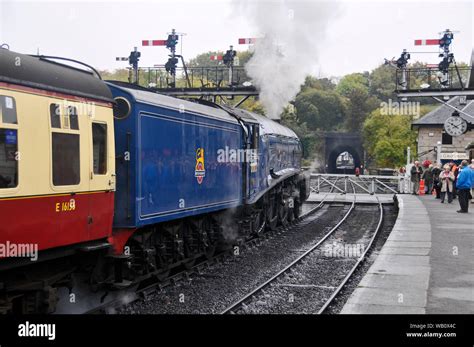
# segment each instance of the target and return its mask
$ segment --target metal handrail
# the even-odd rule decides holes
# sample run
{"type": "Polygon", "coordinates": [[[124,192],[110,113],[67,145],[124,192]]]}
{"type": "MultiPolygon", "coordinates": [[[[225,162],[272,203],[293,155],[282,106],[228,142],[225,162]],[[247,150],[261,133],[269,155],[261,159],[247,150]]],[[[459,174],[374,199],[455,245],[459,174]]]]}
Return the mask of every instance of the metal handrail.
{"type": "Polygon", "coordinates": [[[399,194],[400,193],[407,193],[411,190],[409,176],[402,175],[396,176],[366,175],[361,175],[327,174],[314,173],[309,176],[312,180],[311,185],[311,191],[315,193],[319,193],[321,189],[321,184],[327,184],[335,188],[342,194],[347,194],[347,183],[351,183],[364,191],[368,194],[387,193],[399,194]],[[336,186],[334,179],[338,179],[340,184],[343,179],[343,188],[336,186]],[[395,182],[397,187],[388,185],[388,182],[395,182]]]}

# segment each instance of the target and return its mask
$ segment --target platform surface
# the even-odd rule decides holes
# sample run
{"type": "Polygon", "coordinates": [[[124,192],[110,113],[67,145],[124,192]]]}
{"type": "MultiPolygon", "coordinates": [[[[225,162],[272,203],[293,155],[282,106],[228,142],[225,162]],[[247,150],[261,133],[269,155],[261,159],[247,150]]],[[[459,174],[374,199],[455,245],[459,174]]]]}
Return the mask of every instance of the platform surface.
{"type": "Polygon", "coordinates": [[[459,209],[459,202],[455,199],[452,204],[443,203],[431,196],[404,195],[397,195],[400,207],[398,218],[388,239],[379,253],[374,252],[371,256],[377,258],[348,300],[340,313],[347,314],[368,314],[372,313],[393,314],[474,314],[474,204],[470,204],[470,213],[461,215],[455,211],[459,209]]]}

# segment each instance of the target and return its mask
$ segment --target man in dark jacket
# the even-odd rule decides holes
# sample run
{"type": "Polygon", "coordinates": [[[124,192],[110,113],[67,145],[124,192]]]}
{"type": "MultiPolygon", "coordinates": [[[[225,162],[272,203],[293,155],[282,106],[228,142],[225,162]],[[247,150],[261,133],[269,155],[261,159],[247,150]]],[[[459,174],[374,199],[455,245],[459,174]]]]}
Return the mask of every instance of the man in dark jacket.
{"type": "Polygon", "coordinates": [[[466,160],[463,160],[459,172],[457,179],[457,193],[459,201],[460,207],[461,209],[456,212],[460,213],[468,213],[470,190],[472,186],[472,182],[473,176],[466,160]]]}
{"type": "Polygon", "coordinates": [[[430,164],[428,168],[424,171],[422,175],[422,179],[424,179],[425,183],[425,194],[431,195],[430,194],[432,193],[433,183],[433,165],[430,164]]]}
{"type": "Polygon", "coordinates": [[[421,166],[420,166],[418,161],[415,161],[410,171],[411,176],[411,180],[413,188],[413,192],[412,193],[413,195],[417,195],[419,191],[420,179],[423,172],[421,166]]]}
{"type": "Polygon", "coordinates": [[[435,190],[437,199],[440,199],[440,185],[439,176],[441,172],[441,169],[439,168],[439,164],[437,164],[433,167],[432,171],[433,181],[433,189],[435,190]]]}

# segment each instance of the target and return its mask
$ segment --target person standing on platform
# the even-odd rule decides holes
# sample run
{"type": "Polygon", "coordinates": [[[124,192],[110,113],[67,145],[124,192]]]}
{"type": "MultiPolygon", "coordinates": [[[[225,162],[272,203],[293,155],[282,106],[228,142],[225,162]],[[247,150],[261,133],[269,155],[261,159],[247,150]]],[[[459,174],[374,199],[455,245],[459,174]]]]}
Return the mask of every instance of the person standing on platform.
{"type": "Polygon", "coordinates": [[[440,175],[442,171],[440,168],[439,164],[435,164],[432,170],[433,182],[433,189],[435,190],[436,194],[436,199],[440,199],[440,193],[441,187],[440,185],[441,183],[439,179],[439,175],[440,175]]]}
{"type": "Polygon", "coordinates": [[[414,195],[418,195],[420,183],[420,179],[423,172],[423,171],[420,165],[419,166],[419,161],[415,161],[410,171],[411,177],[411,181],[413,185],[413,190],[412,194],[414,195]]]}
{"type": "Polygon", "coordinates": [[[441,203],[444,203],[445,198],[447,193],[448,199],[448,203],[452,203],[452,195],[454,180],[454,175],[451,171],[451,169],[449,165],[445,165],[444,167],[444,171],[439,175],[439,179],[441,187],[441,203]]]}
{"type": "Polygon", "coordinates": [[[453,193],[453,199],[456,199],[457,197],[457,190],[456,185],[457,181],[457,177],[459,173],[459,167],[453,162],[455,161],[451,161],[450,165],[451,167],[451,171],[454,175],[453,193]]]}
{"type": "Polygon", "coordinates": [[[468,213],[469,201],[471,197],[470,191],[472,187],[472,183],[473,175],[471,169],[470,169],[466,160],[463,160],[460,167],[459,174],[457,178],[457,189],[459,202],[460,206],[460,210],[456,211],[459,213],[468,213]]]}
{"type": "Polygon", "coordinates": [[[430,194],[432,193],[433,183],[433,174],[432,169],[433,171],[433,166],[431,163],[428,168],[424,171],[422,175],[422,179],[424,179],[425,183],[425,194],[431,195],[430,194]]]}

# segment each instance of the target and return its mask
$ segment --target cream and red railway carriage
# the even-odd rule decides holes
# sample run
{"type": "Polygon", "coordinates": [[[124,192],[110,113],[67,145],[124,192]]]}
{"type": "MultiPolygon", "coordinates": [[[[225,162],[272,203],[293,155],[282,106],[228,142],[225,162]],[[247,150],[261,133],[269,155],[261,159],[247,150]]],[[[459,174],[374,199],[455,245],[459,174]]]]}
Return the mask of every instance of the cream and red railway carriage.
{"type": "MultiPolygon", "coordinates": [[[[31,265],[31,259],[18,251],[38,248],[39,256],[37,262],[74,253],[79,249],[88,250],[100,248],[111,234],[113,216],[115,181],[115,165],[112,99],[110,91],[102,81],[91,72],[37,57],[23,55],[0,48],[0,246],[0,270],[16,268],[15,276],[21,277],[21,265],[31,265]]],[[[16,286],[3,277],[0,282],[3,287],[16,286]]],[[[52,271],[51,277],[57,276],[59,271],[52,271]]]]}

